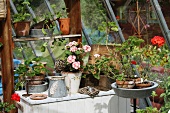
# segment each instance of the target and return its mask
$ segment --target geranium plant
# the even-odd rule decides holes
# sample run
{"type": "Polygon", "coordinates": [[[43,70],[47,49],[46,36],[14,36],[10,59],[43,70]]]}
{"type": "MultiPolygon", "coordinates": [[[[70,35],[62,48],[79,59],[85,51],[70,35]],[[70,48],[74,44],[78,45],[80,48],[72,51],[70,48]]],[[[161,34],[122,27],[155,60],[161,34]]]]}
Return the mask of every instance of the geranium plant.
{"type": "Polygon", "coordinates": [[[87,53],[91,51],[91,47],[88,45],[84,45],[84,46],[75,41],[71,42],[69,42],[65,47],[65,60],[66,58],[65,69],[64,67],[63,71],[68,72],[77,72],[82,71],[83,65],[83,55],[84,57],[87,53]]]}
{"type": "MultiPolygon", "coordinates": [[[[11,111],[13,109],[15,109],[15,105],[14,104],[10,104],[7,102],[0,102],[0,112],[4,113],[8,112],[7,113],[11,111]]],[[[20,102],[20,96],[18,94],[14,93],[11,97],[11,101],[12,100],[20,102]]]]}
{"type": "Polygon", "coordinates": [[[126,77],[135,76],[133,75],[137,74],[144,79],[142,80],[148,79],[150,75],[151,77],[152,68],[155,66],[162,66],[166,67],[169,61],[169,51],[165,42],[164,38],[160,36],[155,36],[151,39],[151,43],[150,44],[146,43],[145,45],[143,44],[144,40],[134,36],[130,36],[124,43],[120,44],[116,44],[116,49],[120,54],[121,59],[119,62],[121,65],[121,73],[124,73],[126,77]]]}
{"type": "Polygon", "coordinates": [[[114,56],[112,55],[108,56],[110,57],[103,56],[105,55],[101,56],[99,55],[101,54],[94,54],[95,60],[94,64],[90,63],[87,64],[84,68],[85,75],[84,77],[87,75],[93,75],[93,77],[99,80],[100,79],[100,75],[104,75],[111,78],[114,78],[115,75],[119,73],[112,61],[114,60],[114,56]]]}

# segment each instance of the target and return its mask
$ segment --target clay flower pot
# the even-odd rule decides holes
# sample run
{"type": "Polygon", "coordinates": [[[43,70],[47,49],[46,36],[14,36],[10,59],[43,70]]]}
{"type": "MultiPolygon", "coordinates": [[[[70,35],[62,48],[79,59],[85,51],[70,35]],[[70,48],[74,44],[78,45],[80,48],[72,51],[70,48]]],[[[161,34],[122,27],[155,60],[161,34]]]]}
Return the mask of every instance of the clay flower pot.
{"type": "Polygon", "coordinates": [[[60,30],[62,35],[68,35],[70,32],[70,18],[61,18],[60,20],[59,18],[60,30]]]}
{"type": "Polygon", "coordinates": [[[28,36],[29,35],[30,27],[30,21],[26,21],[22,22],[18,22],[14,23],[14,27],[16,32],[16,36],[28,36]]]}
{"type": "Polygon", "coordinates": [[[116,83],[118,87],[118,88],[122,88],[125,81],[117,80],[116,78],[116,83]]]}
{"type": "Polygon", "coordinates": [[[136,87],[139,88],[143,88],[150,87],[152,84],[150,82],[144,81],[146,82],[136,83],[136,87]]]}

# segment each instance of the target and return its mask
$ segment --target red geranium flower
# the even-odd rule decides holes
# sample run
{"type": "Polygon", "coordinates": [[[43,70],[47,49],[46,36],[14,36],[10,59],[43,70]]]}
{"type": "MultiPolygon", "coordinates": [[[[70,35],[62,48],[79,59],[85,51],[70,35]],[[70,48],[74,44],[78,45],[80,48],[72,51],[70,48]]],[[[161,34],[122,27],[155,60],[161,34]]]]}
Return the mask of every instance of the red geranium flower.
{"type": "Polygon", "coordinates": [[[136,61],[132,60],[131,63],[131,64],[136,65],[137,64],[136,61]]]}
{"type": "Polygon", "coordinates": [[[159,36],[153,36],[155,37],[151,39],[151,43],[154,45],[158,45],[158,47],[160,47],[164,45],[165,41],[165,39],[163,37],[159,36]]]}
{"type": "Polygon", "coordinates": [[[11,99],[15,101],[19,101],[20,103],[20,96],[16,93],[14,93],[11,98],[11,99]]]}

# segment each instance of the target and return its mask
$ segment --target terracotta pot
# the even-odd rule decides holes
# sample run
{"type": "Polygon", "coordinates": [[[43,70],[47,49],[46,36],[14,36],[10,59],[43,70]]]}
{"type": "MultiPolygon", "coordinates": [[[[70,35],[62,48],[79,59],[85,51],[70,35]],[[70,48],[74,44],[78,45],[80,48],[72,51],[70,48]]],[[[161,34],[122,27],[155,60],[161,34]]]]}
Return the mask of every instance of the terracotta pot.
{"type": "Polygon", "coordinates": [[[160,109],[162,105],[159,103],[152,102],[152,106],[157,108],[159,110],[160,109]]]}
{"type": "Polygon", "coordinates": [[[117,80],[116,78],[116,83],[118,87],[118,88],[122,88],[125,81],[117,80]]]}
{"type": "MultiPolygon", "coordinates": [[[[155,91],[157,95],[157,96],[154,97],[154,102],[158,103],[163,104],[164,100],[164,98],[159,96],[163,93],[164,93],[165,90],[161,88],[157,88],[155,91]]],[[[152,97],[151,98],[150,96],[151,100],[153,100],[152,97]]]]}
{"type": "Polygon", "coordinates": [[[16,31],[16,36],[28,36],[29,35],[30,27],[30,21],[26,21],[22,22],[18,22],[14,23],[15,33],[16,31]]]}
{"type": "Polygon", "coordinates": [[[42,84],[45,79],[45,75],[42,75],[38,76],[28,77],[28,79],[30,79],[29,83],[27,84],[32,85],[38,85],[42,84]]]}
{"type": "Polygon", "coordinates": [[[152,86],[151,85],[151,83],[149,82],[146,82],[142,83],[138,83],[137,82],[136,87],[140,88],[144,88],[152,86]]]}
{"type": "Polygon", "coordinates": [[[70,18],[62,18],[60,19],[59,20],[60,30],[62,35],[68,35],[70,32],[70,18]]]}
{"type": "Polygon", "coordinates": [[[128,82],[130,81],[124,81],[123,86],[123,88],[128,88],[128,84],[130,84],[128,82]]]}

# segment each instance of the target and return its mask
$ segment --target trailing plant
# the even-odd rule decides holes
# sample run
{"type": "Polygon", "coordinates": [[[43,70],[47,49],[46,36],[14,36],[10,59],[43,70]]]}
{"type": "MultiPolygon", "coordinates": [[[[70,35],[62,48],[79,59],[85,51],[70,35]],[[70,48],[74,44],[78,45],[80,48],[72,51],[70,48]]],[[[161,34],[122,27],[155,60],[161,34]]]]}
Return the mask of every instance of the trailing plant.
{"type": "Polygon", "coordinates": [[[14,23],[17,22],[25,21],[28,20],[28,19],[30,16],[29,12],[28,14],[27,11],[27,5],[31,5],[30,4],[28,0],[24,1],[14,1],[14,3],[16,6],[18,13],[13,15],[14,23]]]}

